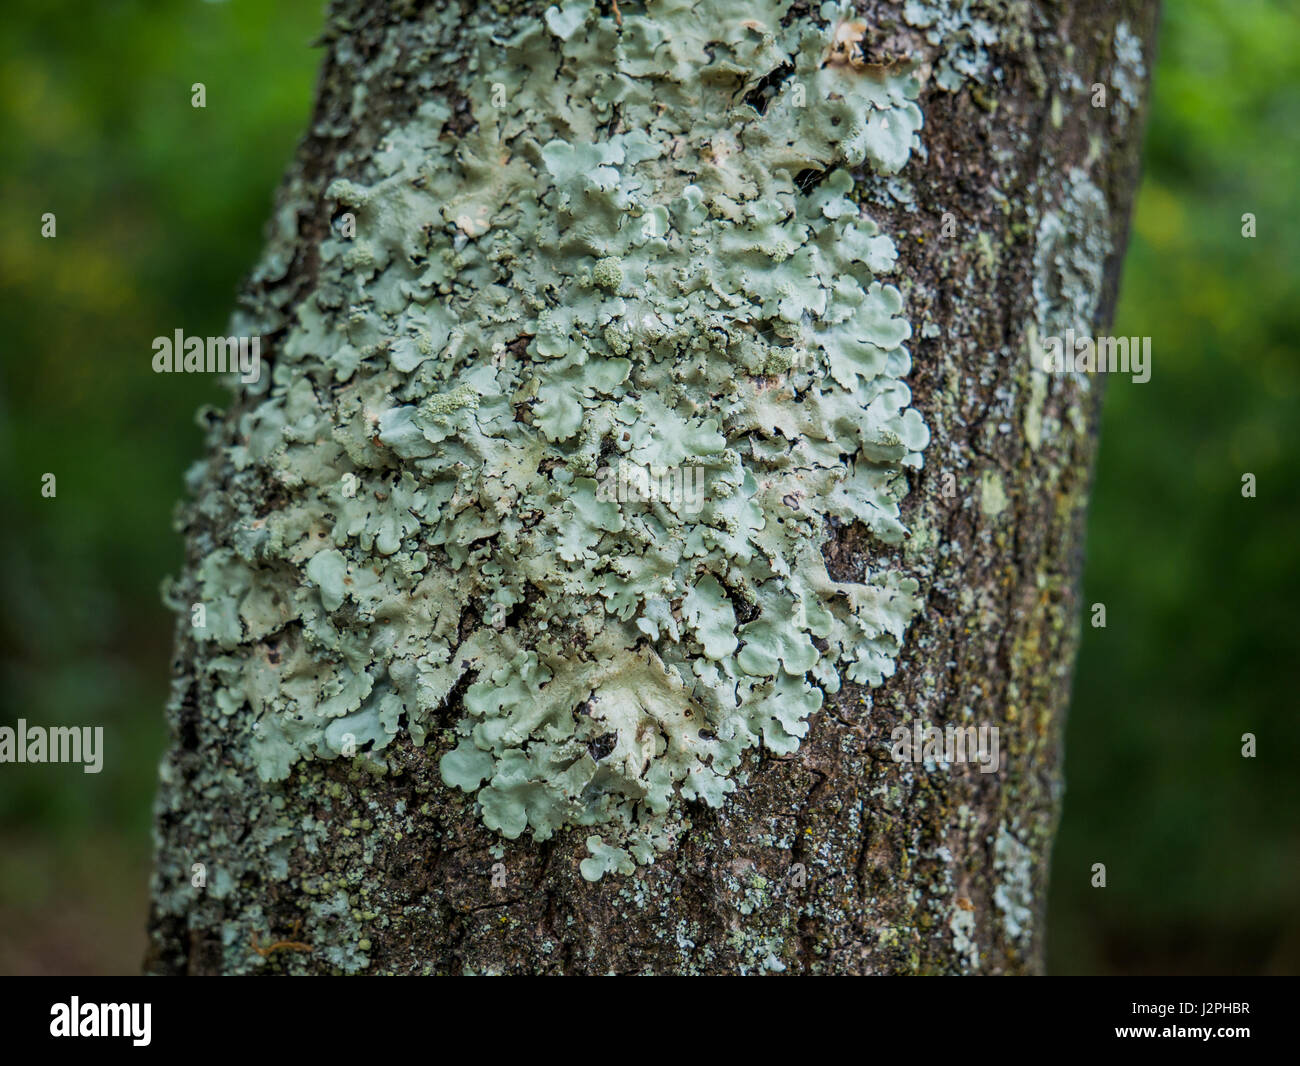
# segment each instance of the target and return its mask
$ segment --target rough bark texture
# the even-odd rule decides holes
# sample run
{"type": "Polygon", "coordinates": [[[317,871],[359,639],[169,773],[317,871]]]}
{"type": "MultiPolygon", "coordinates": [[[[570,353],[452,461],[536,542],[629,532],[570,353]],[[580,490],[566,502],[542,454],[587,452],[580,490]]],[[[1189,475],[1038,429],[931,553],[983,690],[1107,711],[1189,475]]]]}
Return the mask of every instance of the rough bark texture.
{"type": "MultiPolygon", "coordinates": [[[[437,761],[455,741],[446,727],[417,748],[404,733],[388,747],[383,775],[347,758],[298,764],[287,781],[263,784],[236,750],[242,708],[214,707],[187,619],[178,628],[171,748],[164,763],[157,819],[158,857],[148,970],[155,973],[1026,973],[1041,969],[1048,860],[1061,797],[1061,740],[1080,610],[1077,586],[1101,381],[1034,371],[1029,355],[1035,336],[1103,330],[1110,319],[1137,174],[1140,130],[1157,13],[1152,0],[1019,1],[905,5],[859,0],[869,62],[915,61],[925,122],[904,182],[862,176],[857,196],[899,249],[898,283],[913,330],[910,387],[932,435],[901,512],[910,537],[885,549],[858,524],[836,523],[823,549],[832,578],[853,581],[885,554],[919,578],[923,605],[908,632],[895,675],[873,690],[848,682],[810,718],[810,732],[793,756],[750,752],[748,781],[716,809],[695,801],[675,848],[629,875],[584,880],[585,830],[505,843],[479,821],[472,798],[443,784],[437,761]],[[917,718],[929,724],[991,725],[1001,730],[1001,770],[901,764],[890,758],[892,730],[917,718]],[[1093,84],[1106,85],[1106,107],[1092,106],[1093,84]],[[194,863],[204,865],[206,886],[190,885],[194,863]],[[267,834],[267,810],[285,832],[267,834]]],[[[275,240],[285,250],[277,269],[260,271],[248,286],[269,363],[285,335],[288,311],[313,288],[336,206],[325,193],[335,178],[354,178],[390,126],[438,95],[452,108],[447,135],[455,138],[466,71],[415,46],[408,30],[442,6],[343,0],[330,12],[316,116],[278,199],[275,240]]],[[[212,504],[185,514],[191,569],[232,536],[233,515],[212,504]]],[[[242,399],[225,418],[211,417],[215,441],[234,442],[242,399]]],[[[215,461],[195,475],[220,489],[237,474],[215,461]]],[[[509,5],[516,21],[541,19],[544,7],[509,5]]],[[[459,716],[455,692],[443,726],[459,716]]]]}

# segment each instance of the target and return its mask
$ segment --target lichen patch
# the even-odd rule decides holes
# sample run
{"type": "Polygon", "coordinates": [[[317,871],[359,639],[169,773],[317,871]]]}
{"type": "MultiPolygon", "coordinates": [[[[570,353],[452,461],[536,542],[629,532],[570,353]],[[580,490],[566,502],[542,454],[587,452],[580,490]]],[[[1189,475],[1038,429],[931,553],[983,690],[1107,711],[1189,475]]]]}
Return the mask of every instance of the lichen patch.
{"type": "Polygon", "coordinates": [[[295,308],[264,399],[243,416],[226,458],[275,489],[276,504],[205,555],[197,578],[210,614],[201,666],[232,711],[249,702],[247,752],[263,781],[284,780],[302,760],[360,756],[382,766],[384,748],[403,730],[422,745],[451,705],[462,709],[440,769],[446,783],[473,796],[486,825],[507,839],[591,826],[584,877],[626,872],[672,845],[688,800],[718,807],[739,783],[746,751],[795,752],[823,698],[847,680],[875,686],[891,674],[918,601],[916,580],[882,562],[851,582],[832,579],[820,551],[831,521],[858,522],[884,546],[904,539],[898,506],[930,436],[908,390],[910,325],[891,275],[899,253],[854,199],[854,169],[897,174],[918,144],[917,81],[897,69],[864,78],[845,57],[858,38],[836,5],[782,29],[783,3],[709,0],[653,3],[616,21],[582,1],[551,8],[538,24],[458,26],[472,76],[457,110],[437,95],[391,127],[363,169],[329,185],[331,205],[355,218],[355,237],[334,228],[321,241],[315,287],[295,308]],[[620,497],[617,470],[688,471],[701,499],[620,497]],[[809,170],[826,175],[805,194],[796,180],[809,170]]]}

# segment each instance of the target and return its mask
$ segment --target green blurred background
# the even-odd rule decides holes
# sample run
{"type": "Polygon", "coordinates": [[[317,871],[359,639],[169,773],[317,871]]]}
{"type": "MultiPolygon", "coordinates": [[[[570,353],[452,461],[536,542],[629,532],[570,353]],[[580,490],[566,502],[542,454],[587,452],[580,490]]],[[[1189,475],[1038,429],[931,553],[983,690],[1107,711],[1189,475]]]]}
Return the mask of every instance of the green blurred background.
{"type": "MultiPolygon", "coordinates": [[[[202,452],[194,410],[227,395],[207,377],[142,374],[153,337],[179,327],[194,335],[222,335],[237,286],[257,256],[273,189],[306,125],[319,53],[308,46],[321,25],[321,0],[79,4],[65,0],[9,0],[1,53],[0,337],[0,482],[9,516],[1,526],[3,722],[105,725],[105,771],[87,776],[77,767],[0,766],[0,973],[133,973],[143,955],[153,774],[161,751],[172,627],[156,589],[181,561],[180,539],[168,532],[184,469],[202,452]],[[41,239],[40,217],[56,212],[57,238],[41,239]],[[57,498],[39,496],[44,472],[57,473],[57,498]],[[207,108],[190,107],[192,83],[206,84],[207,108]]],[[[1115,334],[1153,336],[1153,379],[1140,387],[1117,377],[1108,397],[1090,526],[1084,602],[1107,604],[1107,628],[1085,630],[1067,739],[1067,792],[1050,904],[1049,965],[1053,973],[1300,972],[1300,818],[1293,609],[1300,601],[1296,567],[1295,420],[1300,383],[1300,220],[1300,13],[1295,4],[1257,0],[1169,3],[1160,42],[1145,164],[1115,334]],[[1240,757],[1242,732],[1258,736],[1258,758],[1240,757]],[[1107,864],[1108,888],[1089,887],[1094,862],[1107,864]],[[1258,498],[1240,496],[1242,473],[1257,475],[1258,498]],[[1257,215],[1258,237],[1241,237],[1242,213],[1257,215]]]]}

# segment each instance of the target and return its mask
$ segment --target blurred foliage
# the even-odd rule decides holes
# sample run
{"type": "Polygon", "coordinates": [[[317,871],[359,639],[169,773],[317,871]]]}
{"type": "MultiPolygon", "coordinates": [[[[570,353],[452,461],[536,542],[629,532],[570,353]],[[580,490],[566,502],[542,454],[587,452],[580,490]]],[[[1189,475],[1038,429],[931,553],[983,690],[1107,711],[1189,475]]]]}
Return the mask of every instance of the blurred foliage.
{"type": "MultiPolygon", "coordinates": [[[[0,767],[0,972],[133,972],[143,952],[153,777],[162,748],[172,624],[156,589],[181,561],[180,539],[168,533],[184,470],[201,452],[194,410],[227,395],[211,379],[149,373],[152,338],[178,328],[195,335],[223,334],[237,285],[257,256],[273,190],[307,122],[318,53],[308,46],[321,23],[321,2],[9,0],[0,46],[0,291],[4,354],[0,381],[0,489],[5,493],[2,658],[5,722],[104,725],[108,757],[99,776],[72,767],[0,767]],[[58,497],[40,498],[41,474],[57,473],[58,497]],[[57,238],[40,237],[40,216],[57,214],[57,238]],[[207,108],[191,108],[192,83],[206,84],[207,108]]],[[[1068,796],[1055,861],[1049,938],[1051,968],[1063,972],[1298,970],[1296,729],[1286,608],[1298,600],[1293,548],[1298,505],[1287,479],[1300,374],[1292,342],[1299,332],[1300,226],[1290,202],[1300,183],[1300,24],[1294,6],[1263,0],[1210,0],[1166,6],[1145,169],[1115,333],[1153,337],[1153,380],[1110,382],[1090,527],[1084,601],[1107,604],[1107,629],[1085,629],[1067,741],[1068,796]],[[1091,863],[1107,863],[1109,888],[1089,888],[1091,863]],[[1240,734],[1259,736],[1259,758],[1240,759],[1240,734]],[[1241,498],[1240,475],[1257,474],[1259,498],[1241,498]],[[1242,239],[1240,215],[1256,213],[1259,237],[1242,239]]]]}
{"type": "Polygon", "coordinates": [[[1066,795],[1050,894],[1049,964],[1056,972],[1300,973],[1300,735],[1294,677],[1297,643],[1289,614],[1300,600],[1297,566],[1300,367],[1300,221],[1294,199],[1300,184],[1300,6],[1266,0],[1206,0],[1165,3],[1140,189],[1113,334],[1152,337],[1152,377],[1143,385],[1113,374],[1108,385],[1088,531],[1083,603],[1105,603],[1107,628],[1092,628],[1086,611],[1066,741],[1066,795]],[[1092,863],[1107,865],[1106,889],[1090,888],[1092,863]],[[1242,733],[1257,736],[1257,758],[1242,758],[1242,733]],[[1242,498],[1242,475],[1257,476],[1257,498],[1242,498]],[[1257,237],[1243,238],[1243,214],[1255,215],[1257,237]]]}
{"type": "Polygon", "coordinates": [[[5,354],[0,389],[0,485],[8,506],[2,529],[4,722],[104,725],[107,756],[102,774],[86,775],[77,766],[0,766],[0,972],[133,971],[143,958],[153,783],[166,734],[161,713],[168,689],[173,621],[159,599],[159,582],[182,562],[181,539],[169,532],[185,469],[202,453],[195,412],[202,403],[225,404],[229,394],[209,376],[153,375],[151,339],[179,328],[198,336],[224,334],[238,285],[258,255],[273,192],[308,122],[319,52],[309,46],[322,25],[322,1],[264,2],[7,0],[0,52],[0,283],[5,354]],[[57,474],[57,498],[44,500],[38,491],[45,471],[57,474]],[[57,237],[41,238],[41,215],[56,213],[57,237]],[[206,85],[206,109],[190,106],[195,81],[206,85]]]}

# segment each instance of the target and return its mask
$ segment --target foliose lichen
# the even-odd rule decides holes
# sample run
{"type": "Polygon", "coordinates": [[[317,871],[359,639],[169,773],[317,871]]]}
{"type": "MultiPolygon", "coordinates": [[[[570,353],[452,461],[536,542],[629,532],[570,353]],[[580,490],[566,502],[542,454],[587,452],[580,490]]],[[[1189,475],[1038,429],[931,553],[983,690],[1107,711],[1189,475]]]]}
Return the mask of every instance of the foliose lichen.
{"type": "Polygon", "coordinates": [[[617,20],[578,0],[548,10],[543,22],[509,25],[488,12],[456,34],[469,42],[466,107],[437,96],[391,126],[363,172],[328,188],[339,217],[353,217],[322,240],[314,290],[297,305],[262,400],[244,415],[226,460],[274,485],[276,497],[205,558],[196,576],[209,617],[202,663],[226,718],[250,722],[246,751],[264,782],[283,780],[304,760],[356,756],[383,768],[383,750],[402,729],[421,745],[457,701],[464,711],[440,767],[445,782],[475,796],[485,824],[505,837],[547,838],[564,826],[598,827],[581,872],[590,879],[652,861],[681,828],[683,799],[719,806],[739,782],[747,749],[795,752],[824,696],[846,679],[875,686],[891,673],[918,601],[916,581],[889,567],[869,567],[861,583],[832,580],[820,550],[832,522],[860,522],[885,545],[904,538],[898,506],[929,437],[907,389],[909,328],[898,289],[879,280],[894,270],[897,250],[854,200],[855,173],[896,174],[916,147],[921,120],[913,77],[844,61],[846,11],[833,4],[784,26],[785,2],[655,0],[617,20]],[[610,493],[621,463],[656,472],[688,470],[704,484],[701,502],[610,493]]]}

